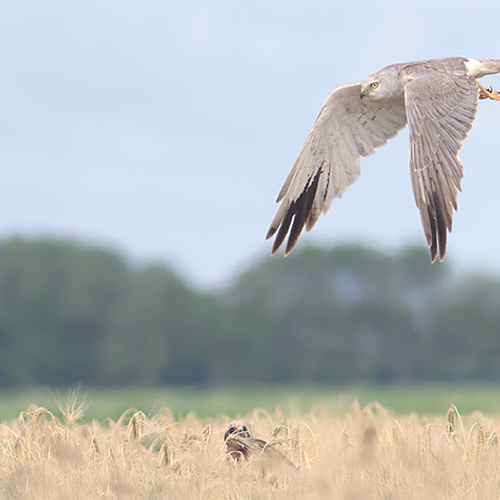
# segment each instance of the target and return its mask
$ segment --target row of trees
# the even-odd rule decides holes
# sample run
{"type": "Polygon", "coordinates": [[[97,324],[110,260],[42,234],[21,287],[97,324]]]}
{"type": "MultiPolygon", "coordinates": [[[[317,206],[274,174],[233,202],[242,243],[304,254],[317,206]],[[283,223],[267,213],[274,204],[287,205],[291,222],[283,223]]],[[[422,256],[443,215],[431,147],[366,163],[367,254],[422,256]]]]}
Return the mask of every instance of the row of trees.
{"type": "Polygon", "coordinates": [[[286,258],[265,258],[241,275],[229,288],[206,293],[192,288],[165,265],[136,266],[114,251],[61,240],[14,238],[0,243],[0,385],[7,386],[22,384],[74,384],[80,382],[93,385],[158,384],[208,384],[252,382],[311,382],[340,383],[363,381],[382,383],[431,380],[500,379],[500,281],[482,276],[455,276],[446,264],[430,264],[427,249],[411,247],[391,255],[359,246],[344,246],[328,249],[308,247],[286,258]]]}

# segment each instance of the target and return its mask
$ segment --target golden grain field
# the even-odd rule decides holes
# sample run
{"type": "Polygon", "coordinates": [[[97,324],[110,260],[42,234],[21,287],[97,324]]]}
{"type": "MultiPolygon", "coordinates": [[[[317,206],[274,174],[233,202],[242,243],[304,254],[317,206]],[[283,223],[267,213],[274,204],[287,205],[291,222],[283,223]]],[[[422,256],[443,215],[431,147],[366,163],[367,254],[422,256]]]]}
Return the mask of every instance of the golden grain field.
{"type": "Polygon", "coordinates": [[[140,411],[130,410],[116,420],[79,424],[82,409],[70,404],[59,419],[43,408],[31,407],[15,420],[0,426],[0,490],[2,499],[198,499],[349,499],[490,499],[500,497],[500,448],[498,439],[500,417],[487,417],[480,413],[462,417],[453,406],[446,415],[426,418],[415,414],[396,418],[375,402],[361,409],[355,401],[351,410],[343,417],[333,417],[320,410],[303,416],[286,417],[278,411],[272,415],[258,409],[243,419],[255,436],[264,439],[282,452],[296,467],[283,460],[269,462],[257,454],[248,460],[235,461],[227,456],[223,436],[230,418],[198,419],[194,413],[176,422],[168,409],[149,417],[140,411]]]}

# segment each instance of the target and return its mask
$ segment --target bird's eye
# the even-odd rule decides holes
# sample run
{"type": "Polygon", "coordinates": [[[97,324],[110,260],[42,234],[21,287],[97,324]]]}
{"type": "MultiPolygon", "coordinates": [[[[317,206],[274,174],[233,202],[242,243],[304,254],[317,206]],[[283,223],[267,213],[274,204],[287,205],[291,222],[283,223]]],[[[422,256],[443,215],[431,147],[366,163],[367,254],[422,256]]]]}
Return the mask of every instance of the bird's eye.
{"type": "Polygon", "coordinates": [[[371,84],[371,87],[372,89],[376,89],[378,86],[379,85],[378,82],[374,82],[371,84]]]}
{"type": "Polygon", "coordinates": [[[247,430],[246,426],[243,426],[242,429],[242,431],[246,432],[247,430]]]}
{"type": "Polygon", "coordinates": [[[230,427],[228,430],[228,433],[234,433],[235,429],[234,427],[230,427]]]}

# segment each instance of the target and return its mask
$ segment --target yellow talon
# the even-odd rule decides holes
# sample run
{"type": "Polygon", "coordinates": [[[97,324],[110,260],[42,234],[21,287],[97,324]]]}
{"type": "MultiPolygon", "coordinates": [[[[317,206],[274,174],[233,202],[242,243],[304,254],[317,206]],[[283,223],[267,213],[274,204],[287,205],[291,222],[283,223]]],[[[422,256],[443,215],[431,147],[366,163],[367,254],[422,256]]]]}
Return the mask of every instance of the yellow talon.
{"type": "Polygon", "coordinates": [[[494,90],[490,91],[486,89],[477,81],[476,82],[480,89],[479,94],[479,99],[484,99],[488,98],[496,101],[500,101],[500,93],[494,90]]]}

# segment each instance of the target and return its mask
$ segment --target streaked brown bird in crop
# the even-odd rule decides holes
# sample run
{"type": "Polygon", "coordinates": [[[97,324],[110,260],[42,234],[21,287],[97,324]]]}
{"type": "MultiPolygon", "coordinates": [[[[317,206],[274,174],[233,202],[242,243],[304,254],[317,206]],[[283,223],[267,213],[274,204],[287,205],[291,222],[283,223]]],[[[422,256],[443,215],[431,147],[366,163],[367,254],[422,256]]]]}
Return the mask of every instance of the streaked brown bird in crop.
{"type": "Polygon", "coordinates": [[[238,461],[243,457],[246,461],[251,456],[261,456],[272,461],[283,462],[295,467],[283,454],[272,445],[261,439],[252,437],[246,425],[240,420],[235,420],[230,423],[224,435],[224,440],[226,444],[228,455],[238,461]]]}

